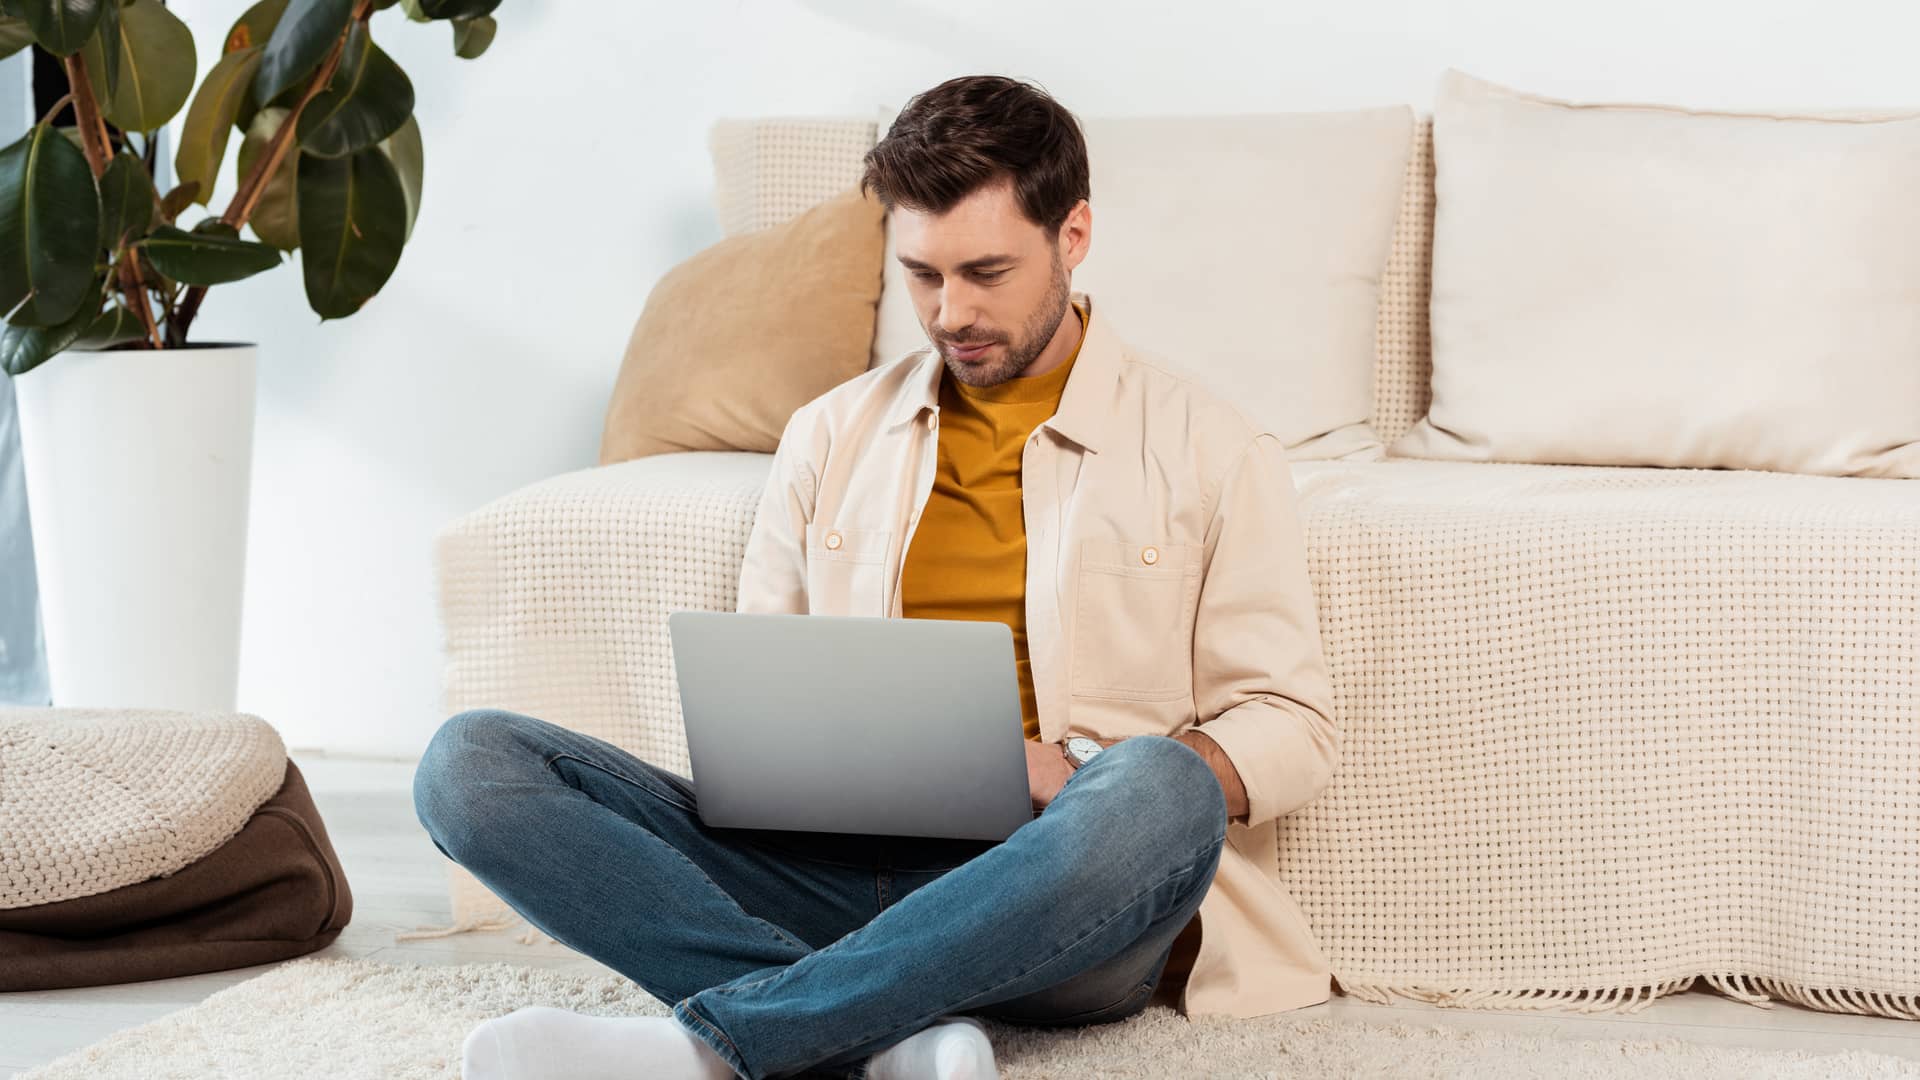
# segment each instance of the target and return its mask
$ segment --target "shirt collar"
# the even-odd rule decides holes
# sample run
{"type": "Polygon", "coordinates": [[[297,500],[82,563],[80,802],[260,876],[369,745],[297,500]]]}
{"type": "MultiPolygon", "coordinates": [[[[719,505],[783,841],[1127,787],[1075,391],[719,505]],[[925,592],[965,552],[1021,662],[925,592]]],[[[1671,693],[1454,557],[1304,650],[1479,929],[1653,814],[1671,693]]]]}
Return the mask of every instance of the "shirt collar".
{"type": "MultiPolygon", "coordinates": [[[[1121,345],[1107,318],[1099,313],[1090,294],[1074,291],[1070,298],[1086,312],[1087,324],[1083,341],[1054,416],[1041,424],[1087,450],[1096,453],[1107,442],[1108,424],[1114,414],[1121,345]]],[[[920,420],[930,412],[936,412],[944,361],[937,349],[929,345],[900,362],[913,365],[887,412],[886,425],[889,429],[920,420]]]]}

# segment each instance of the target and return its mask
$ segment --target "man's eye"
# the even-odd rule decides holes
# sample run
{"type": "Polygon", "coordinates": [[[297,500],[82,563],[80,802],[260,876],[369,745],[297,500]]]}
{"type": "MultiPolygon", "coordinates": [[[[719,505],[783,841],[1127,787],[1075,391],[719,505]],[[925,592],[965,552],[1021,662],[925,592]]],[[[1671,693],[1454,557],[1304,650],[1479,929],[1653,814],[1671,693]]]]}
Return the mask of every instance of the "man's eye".
{"type": "Polygon", "coordinates": [[[995,279],[1003,275],[1007,271],[1003,270],[986,272],[979,272],[977,276],[984,279],[995,279]]]}
{"type": "Polygon", "coordinates": [[[939,274],[929,271],[913,271],[912,276],[921,280],[927,280],[937,278],[939,274]]]}

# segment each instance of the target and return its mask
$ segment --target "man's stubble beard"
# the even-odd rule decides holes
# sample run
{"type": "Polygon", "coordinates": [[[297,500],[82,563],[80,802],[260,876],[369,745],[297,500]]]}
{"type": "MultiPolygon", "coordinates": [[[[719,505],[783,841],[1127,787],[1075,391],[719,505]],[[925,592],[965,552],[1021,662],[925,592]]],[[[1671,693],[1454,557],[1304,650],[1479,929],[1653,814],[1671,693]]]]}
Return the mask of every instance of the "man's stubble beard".
{"type": "Polygon", "coordinates": [[[1052,284],[1036,312],[1027,320],[1020,342],[1009,343],[1004,359],[991,367],[970,365],[952,358],[936,338],[936,344],[949,371],[957,382],[976,387],[990,387],[1022,375],[1045,349],[1067,315],[1071,302],[1071,285],[1056,246],[1051,259],[1052,284]]]}

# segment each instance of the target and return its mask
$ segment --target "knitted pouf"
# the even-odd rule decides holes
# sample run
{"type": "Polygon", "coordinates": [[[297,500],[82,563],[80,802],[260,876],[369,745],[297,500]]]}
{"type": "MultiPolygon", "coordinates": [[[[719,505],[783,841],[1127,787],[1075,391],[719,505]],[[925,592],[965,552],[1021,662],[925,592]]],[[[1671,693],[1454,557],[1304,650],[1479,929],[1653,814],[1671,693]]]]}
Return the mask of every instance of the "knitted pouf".
{"type": "Polygon", "coordinates": [[[255,715],[144,709],[0,708],[0,991],[95,985],[168,977],[265,963],[313,952],[335,939],[351,917],[351,893],[308,790],[275,729],[255,715]]]}

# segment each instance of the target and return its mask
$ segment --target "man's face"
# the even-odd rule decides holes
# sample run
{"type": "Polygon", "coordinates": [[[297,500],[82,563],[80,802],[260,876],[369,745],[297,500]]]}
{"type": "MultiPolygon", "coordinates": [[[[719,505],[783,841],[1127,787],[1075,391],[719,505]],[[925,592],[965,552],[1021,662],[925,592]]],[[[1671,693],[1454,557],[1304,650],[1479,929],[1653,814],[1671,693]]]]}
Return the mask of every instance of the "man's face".
{"type": "Polygon", "coordinates": [[[1057,234],[1032,223],[1020,211],[1010,180],[978,188],[944,214],[934,215],[897,207],[892,216],[896,249],[919,321],[957,382],[987,387],[1021,375],[1048,346],[1069,312],[1071,270],[1084,259],[1090,240],[1090,214],[1086,201],[1079,202],[1057,234]]]}

